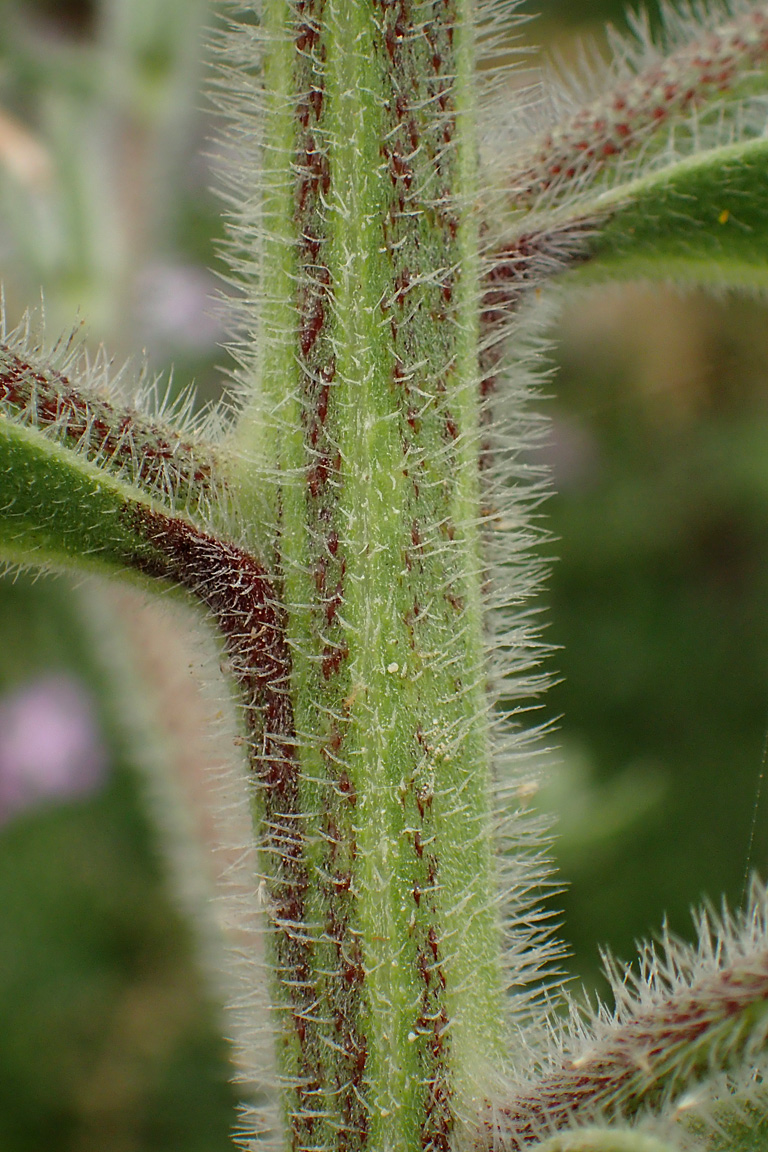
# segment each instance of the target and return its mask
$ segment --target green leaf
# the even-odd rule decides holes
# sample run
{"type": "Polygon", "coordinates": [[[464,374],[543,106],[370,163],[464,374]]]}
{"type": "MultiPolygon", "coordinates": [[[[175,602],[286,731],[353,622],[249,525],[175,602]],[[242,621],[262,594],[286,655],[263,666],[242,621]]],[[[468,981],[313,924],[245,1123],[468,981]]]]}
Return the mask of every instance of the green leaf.
{"type": "Polygon", "coordinates": [[[693,1094],[693,1107],[682,1112],[676,1125],[685,1147],[695,1147],[705,1152],[764,1152],[768,1144],[768,1098],[762,1072],[756,1071],[752,1085],[742,1086],[741,1091],[733,1091],[731,1086],[720,1092],[701,1091],[693,1094]]]}
{"type": "Polygon", "coordinates": [[[183,404],[163,418],[150,418],[139,405],[120,403],[118,381],[105,375],[104,363],[91,365],[83,348],[64,341],[47,350],[32,345],[24,326],[0,342],[0,418],[44,432],[47,439],[68,448],[153,501],[168,512],[182,511],[207,521],[218,512],[226,516],[231,506],[226,480],[216,451],[185,416],[183,404]]]}
{"type": "Polygon", "coordinates": [[[586,1127],[561,1133],[536,1146],[535,1152],[673,1152],[674,1146],[647,1134],[626,1128],[586,1127]]]}
{"type": "Polygon", "coordinates": [[[586,261],[570,273],[570,281],[598,282],[610,279],[656,279],[683,284],[746,288],[768,288],[768,141],[764,139],[715,149],[603,194],[580,208],[579,217],[604,222],[588,244],[586,261]]]}
{"type": "Polygon", "coordinates": [[[0,417],[0,555],[7,560],[106,572],[138,567],[148,570],[162,562],[155,544],[149,543],[140,528],[153,505],[126,484],[99,469],[74,452],[56,444],[35,429],[15,424],[6,417],[0,417]]]}

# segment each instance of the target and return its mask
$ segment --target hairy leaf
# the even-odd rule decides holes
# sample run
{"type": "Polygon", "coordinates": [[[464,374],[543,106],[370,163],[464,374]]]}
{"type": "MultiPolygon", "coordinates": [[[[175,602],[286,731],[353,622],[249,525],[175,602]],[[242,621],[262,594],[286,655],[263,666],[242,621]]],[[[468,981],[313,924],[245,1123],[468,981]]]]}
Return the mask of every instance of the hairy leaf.
{"type": "Polygon", "coordinates": [[[125,483],[109,475],[67,449],[51,442],[38,430],[16,424],[4,416],[0,418],[0,542],[4,559],[104,571],[123,571],[151,558],[153,550],[137,527],[135,513],[150,511],[150,503],[125,483]]]}
{"type": "Polygon", "coordinates": [[[587,260],[571,273],[577,280],[590,282],[621,278],[647,278],[723,287],[762,288],[768,285],[768,142],[761,140],[724,147],[681,162],[623,188],[602,194],[586,207],[586,216],[606,221],[587,244],[587,260]]]}
{"type": "Polygon", "coordinates": [[[566,1132],[545,1141],[536,1147],[536,1152],[673,1152],[673,1146],[666,1142],[632,1129],[614,1127],[610,1128],[587,1127],[566,1132]]]}

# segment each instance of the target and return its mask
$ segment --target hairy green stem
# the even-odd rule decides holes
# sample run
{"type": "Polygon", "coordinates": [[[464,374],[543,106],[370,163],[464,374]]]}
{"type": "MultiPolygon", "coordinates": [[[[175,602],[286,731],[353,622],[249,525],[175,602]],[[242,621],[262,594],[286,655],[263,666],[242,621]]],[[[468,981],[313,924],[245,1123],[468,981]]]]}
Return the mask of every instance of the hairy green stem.
{"type": "Polygon", "coordinates": [[[242,488],[248,500],[254,459],[277,479],[271,505],[287,612],[307,890],[296,903],[293,947],[276,946],[284,970],[282,1072],[288,1086],[286,1119],[294,1148],[448,1149],[455,1123],[474,1095],[484,1062],[500,1059],[504,1031],[499,932],[490,839],[488,738],[483,660],[479,471],[478,248],[473,210],[475,152],[472,121],[473,24],[463,1],[384,4],[362,0],[305,0],[267,5],[264,247],[259,324],[264,347],[258,398],[241,425],[242,488]]]}

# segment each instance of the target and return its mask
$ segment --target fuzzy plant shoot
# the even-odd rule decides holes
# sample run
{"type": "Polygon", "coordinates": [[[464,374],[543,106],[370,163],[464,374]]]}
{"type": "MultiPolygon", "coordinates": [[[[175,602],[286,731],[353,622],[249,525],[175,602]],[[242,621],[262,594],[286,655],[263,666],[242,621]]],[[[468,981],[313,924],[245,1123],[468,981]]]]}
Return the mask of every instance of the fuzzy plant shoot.
{"type": "Polygon", "coordinates": [[[638,275],[683,283],[758,288],[768,279],[768,5],[744,3],[671,9],[658,46],[639,28],[635,41],[615,41],[616,61],[581,106],[567,92],[511,91],[499,66],[516,23],[509,5],[452,0],[254,0],[233,8],[216,42],[216,96],[227,117],[226,148],[239,161],[230,175],[229,259],[239,292],[231,349],[236,366],[226,408],[202,420],[125,401],[106,369],[66,342],[49,349],[27,328],[5,333],[0,350],[0,547],[9,562],[98,572],[182,590],[200,605],[221,640],[240,713],[264,905],[279,1116],[271,1131],[255,1121],[243,1145],[303,1152],[508,1152],[541,1143],[544,1152],[762,1147],[767,1135],[768,934],[765,894],[755,882],[748,908],[735,918],[702,916],[696,949],[669,943],[645,950],[635,973],[611,971],[616,1006],[591,1015],[558,997],[553,972],[558,952],[538,903],[547,874],[539,822],[526,811],[525,740],[509,710],[541,689],[536,634],[525,607],[540,578],[529,515],[547,487],[527,452],[541,431],[531,406],[554,278],[564,285],[638,275]]]}

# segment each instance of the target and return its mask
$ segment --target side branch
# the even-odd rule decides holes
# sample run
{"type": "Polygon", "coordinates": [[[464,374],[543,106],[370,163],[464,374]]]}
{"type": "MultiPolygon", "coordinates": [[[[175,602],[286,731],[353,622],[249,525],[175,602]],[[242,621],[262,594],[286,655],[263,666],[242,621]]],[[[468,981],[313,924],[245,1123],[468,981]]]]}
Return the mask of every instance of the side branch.
{"type": "Polygon", "coordinates": [[[704,1075],[729,1070],[741,1062],[753,1067],[765,1044],[768,1027],[768,951],[763,940],[762,946],[714,972],[689,980],[673,972],[666,992],[651,993],[652,1003],[626,1020],[598,1023],[594,1039],[582,1045],[582,1051],[489,1114],[475,1148],[517,1152],[564,1129],[613,1120],[630,1121],[644,1109],[667,1105],[704,1075]]]}
{"type": "Polygon", "coordinates": [[[80,388],[61,372],[43,363],[33,363],[32,357],[21,355],[8,345],[0,344],[0,413],[29,427],[37,428],[99,466],[174,510],[179,509],[193,514],[202,512],[225,493],[213,449],[199,440],[153,421],[133,406],[120,407],[99,395],[95,389],[80,388]]]}
{"type": "Polygon", "coordinates": [[[317,1083],[319,1054],[305,1040],[315,1008],[316,995],[311,978],[311,945],[306,930],[309,886],[300,800],[293,709],[289,693],[291,658],[285,634],[285,614],[267,570],[247,551],[204,532],[182,518],[169,516],[124,483],[60,444],[51,443],[39,430],[15,424],[0,413],[0,552],[6,559],[124,574],[130,571],[186,589],[208,609],[224,640],[233,679],[239,690],[256,798],[270,918],[273,926],[272,944],[277,980],[287,992],[282,1003],[298,1041],[297,1075],[303,1084],[317,1083]]]}
{"type": "Polygon", "coordinates": [[[677,49],[581,109],[564,125],[533,139],[509,172],[508,185],[513,208],[528,209],[544,198],[547,204],[556,203],[561,196],[572,196],[574,187],[585,185],[672,120],[726,95],[737,95],[740,88],[768,58],[768,5],[760,4],[728,24],[677,49]]]}
{"type": "Polygon", "coordinates": [[[768,144],[765,139],[751,139],[741,143],[709,149],[609,191],[576,201],[570,219],[562,208],[549,224],[522,232],[486,255],[481,308],[485,394],[491,390],[510,323],[524,299],[556,276],[568,272],[580,283],[598,283],[608,279],[645,278],[685,284],[764,288],[768,280],[768,209],[765,192],[768,163],[768,144]]]}

